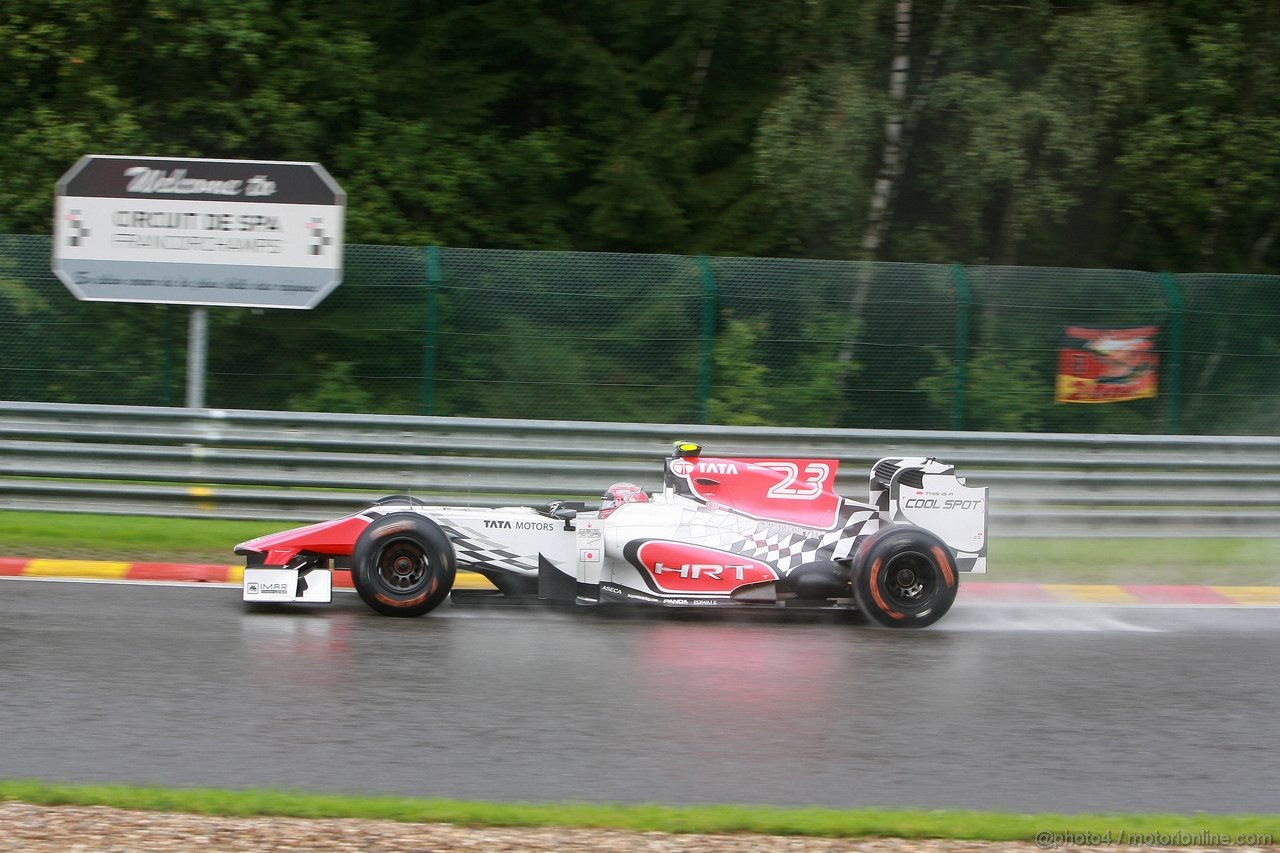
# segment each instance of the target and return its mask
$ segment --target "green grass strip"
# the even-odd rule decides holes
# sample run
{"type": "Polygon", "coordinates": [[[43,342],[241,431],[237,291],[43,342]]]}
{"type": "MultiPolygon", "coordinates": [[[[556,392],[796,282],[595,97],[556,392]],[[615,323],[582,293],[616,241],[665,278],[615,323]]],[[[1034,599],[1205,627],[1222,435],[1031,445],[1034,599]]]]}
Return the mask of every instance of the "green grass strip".
{"type": "MultiPolygon", "coordinates": [[[[1154,538],[1131,539],[1083,538],[1031,539],[996,537],[990,544],[987,580],[998,582],[1062,582],[1079,583],[1280,585],[1280,538],[1194,539],[1154,538]]],[[[231,550],[240,541],[301,525],[286,521],[247,521],[82,514],[44,513],[0,510],[0,556],[224,563],[240,563],[231,550]]],[[[982,582],[976,577],[961,582],[982,582]]]]}
{"type": "Polygon", "coordinates": [[[748,833],[795,836],[928,838],[999,841],[1018,840],[1033,841],[1042,833],[1074,834],[1111,833],[1113,837],[1177,833],[1240,837],[1272,834],[1280,824],[1280,815],[1137,814],[1093,815],[1031,814],[948,810],[792,808],[736,805],[606,805],[574,803],[501,803],[380,796],[331,795],[275,790],[177,789],[120,785],[91,785],[12,780],[0,782],[0,801],[17,801],[39,805],[109,806],[118,808],[241,817],[254,816],[375,819],[405,822],[518,827],[555,826],[705,834],[748,833]]]}
{"type": "Polygon", "coordinates": [[[1280,538],[1201,539],[1161,538],[1095,538],[1045,539],[994,537],[989,544],[988,570],[992,581],[1004,580],[1042,582],[1061,581],[1081,583],[1268,585],[1280,584],[1280,538]]]}
{"type": "Polygon", "coordinates": [[[238,542],[301,524],[277,521],[245,521],[114,515],[48,513],[17,511],[0,511],[0,543],[8,556],[63,558],[83,558],[193,562],[237,563],[242,561],[231,550],[238,542]]]}

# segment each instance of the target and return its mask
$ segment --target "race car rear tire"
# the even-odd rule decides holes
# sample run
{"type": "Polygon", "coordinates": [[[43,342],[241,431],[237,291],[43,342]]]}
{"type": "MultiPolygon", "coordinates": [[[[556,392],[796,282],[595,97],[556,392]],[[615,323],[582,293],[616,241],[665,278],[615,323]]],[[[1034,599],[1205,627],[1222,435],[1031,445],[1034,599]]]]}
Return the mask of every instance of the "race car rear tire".
{"type": "Polygon", "coordinates": [[[448,538],[438,525],[423,516],[409,513],[392,513],[370,524],[358,537],[352,553],[352,579],[358,594],[373,610],[384,615],[410,617],[422,615],[440,604],[452,588],[456,575],[456,556],[448,538]]]}
{"type": "Polygon", "coordinates": [[[955,559],[950,549],[935,535],[918,527],[895,525],[878,530],[860,544],[854,556],[852,576],[855,598],[859,610],[873,623],[892,628],[921,628],[935,623],[945,615],[955,600],[960,580],[955,559]]]}

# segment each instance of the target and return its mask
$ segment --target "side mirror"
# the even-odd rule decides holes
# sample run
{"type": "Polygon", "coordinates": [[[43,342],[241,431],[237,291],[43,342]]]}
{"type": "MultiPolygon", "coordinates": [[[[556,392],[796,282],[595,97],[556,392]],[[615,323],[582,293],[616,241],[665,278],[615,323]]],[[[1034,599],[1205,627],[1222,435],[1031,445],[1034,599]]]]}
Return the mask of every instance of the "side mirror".
{"type": "Polygon", "coordinates": [[[571,522],[576,518],[579,511],[577,507],[569,505],[567,502],[555,501],[549,503],[546,510],[546,514],[554,518],[564,522],[564,530],[569,531],[575,530],[571,522]]]}

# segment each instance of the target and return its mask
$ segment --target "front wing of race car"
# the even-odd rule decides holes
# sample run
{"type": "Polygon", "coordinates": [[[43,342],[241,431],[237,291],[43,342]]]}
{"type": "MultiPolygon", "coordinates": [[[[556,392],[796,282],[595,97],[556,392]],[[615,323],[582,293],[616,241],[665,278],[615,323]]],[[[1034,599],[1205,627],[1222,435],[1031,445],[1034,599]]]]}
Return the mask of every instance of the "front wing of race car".
{"type": "Polygon", "coordinates": [[[447,537],[459,568],[482,574],[500,588],[537,594],[541,575],[549,567],[571,579],[580,559],[600,561],[600,554],[591,552],[592,533],[566,524],[564,519],[530,507],[482,508],[425,505],[419,501],[385,500],[349,516],[257,538],[237,545],[234,552],[246,558],[242,596],[245,603],[330,602],[332,587],[331,570],[351,567],[356,545],[371,525],[391,516],[419,517],[440,528],[447,537]],[[578,547],[580,540],[588,542],[584,549],[578,547]]]}
{"type": "Polygon", "coordinates": [[[244,572],[242,587],[242,597],[245,602],[262,603],[330,603],[332,599],[332,572],[327,570],[311,570],[275,567],[247,567],[244,572]]]}

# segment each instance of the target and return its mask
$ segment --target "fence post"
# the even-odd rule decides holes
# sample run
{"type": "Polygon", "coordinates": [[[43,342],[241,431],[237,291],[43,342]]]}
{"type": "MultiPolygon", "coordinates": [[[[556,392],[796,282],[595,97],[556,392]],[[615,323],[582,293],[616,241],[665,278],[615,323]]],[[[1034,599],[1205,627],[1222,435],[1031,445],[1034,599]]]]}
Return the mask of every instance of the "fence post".
{"type": "Polygon", "coordinates": [[[434,414],[435,381],[437,368],[438,322],[437,292],[442,279],[442,273],[438,246],[433,245],[425,248],[426,274],[424,341],[422,368],[422,380],[420,413],[425,416],[434,414]]]}
{"type": "Polygon", "coordinates": [[[955,292],[957,307],[954,354],[955,370],[950,429],[955,430],[964,430],[965,414],[965,398],[967,379],[967,360],[968,356],[970,317],[972,302],[972,292],[963,266],[955,263],[951,268],[951,277],[955,292]]]}
{"type": "Polygon", "coordinates": [[[707,255],[698,255],[698,262],[702,287],[701,364],[700,369],[698,423],[709,423],[709,404],[713,375],[717,288],[713,268],[707,255]]]}
{"type": "Polygon", "coordinates": [[[1166,434],[1179,434],[1182,385],[1181,374],[1184,303],[1174,278],[1170,273],[1162,272],[1158,276],[1169,305],[1169,349],[1167,383],[1168,400],[1165,429],[1166,434]]]}

